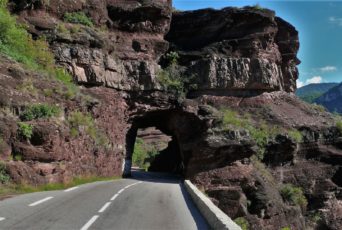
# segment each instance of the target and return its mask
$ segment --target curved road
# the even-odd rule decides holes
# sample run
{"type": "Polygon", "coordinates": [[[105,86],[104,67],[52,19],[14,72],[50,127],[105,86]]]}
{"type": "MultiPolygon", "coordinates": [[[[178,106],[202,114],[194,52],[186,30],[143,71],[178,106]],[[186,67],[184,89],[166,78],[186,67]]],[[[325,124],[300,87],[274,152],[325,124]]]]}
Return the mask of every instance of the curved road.
{"type": "Polygon", "coordinates": [[[76,187],[61,191],[43,192],[29,194],[17,196],[0,202],[0,230],[14,230],[18,229],[27,230],[45,230],[49,229],[54,230],[85,230],[89,229],[108,230],[110,229],[121,230],[160,230],[165,229],[175,230],[208,229],[206,222],[194,205],[178,179],[171,175],[154,173],[147,173],[135,171],[132,178],[105,182],[97,182],[76,187]]]}

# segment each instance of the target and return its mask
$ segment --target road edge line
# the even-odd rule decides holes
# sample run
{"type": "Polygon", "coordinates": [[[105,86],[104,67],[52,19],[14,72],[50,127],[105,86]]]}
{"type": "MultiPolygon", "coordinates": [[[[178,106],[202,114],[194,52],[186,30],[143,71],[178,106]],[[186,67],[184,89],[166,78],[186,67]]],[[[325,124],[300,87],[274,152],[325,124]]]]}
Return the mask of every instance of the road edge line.
{"type": "Polygon", "coordinates": [[[192,184],[190,180],[185,180],[184,185],[187,191],[195,204],[212,229],[233,230],[241,230],[241,227],[236,224],[232,219],[221,210],[207,197],[193,184],[192,184]]]}

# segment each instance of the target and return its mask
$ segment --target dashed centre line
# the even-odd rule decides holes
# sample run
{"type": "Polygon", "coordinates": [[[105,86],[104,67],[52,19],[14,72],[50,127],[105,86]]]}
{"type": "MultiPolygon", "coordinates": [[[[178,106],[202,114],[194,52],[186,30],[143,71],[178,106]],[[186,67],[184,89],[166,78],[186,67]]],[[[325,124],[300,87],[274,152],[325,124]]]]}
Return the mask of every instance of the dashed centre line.
{"type": "Polygon", "coordinates": [[[0,216],[0,221],[2,221],[6,219],[7,218],[1,217],[0,216]]]}
{"type": "Polygon", "coordinates": [[[97,215],[93,216],[81,229],[81,230],[85,230],[89,229],[89,227],[100,217],[97,215]]]}
{"type": "Polygon", "coordinates": [[[75,190],[79,188],[77,185],[76,187],[74,187],[64,190],[64,192],[69,192],[75,190]]]}
{"type": "Polygon", "coordinates": [[[108,208],[111,203],[112,202],[108,202],[97,212],[102,213],[103,212],[108,208]]]}
{"type": "MultiPolygon", "coordinates": [[[[99,217],[99,215],[95,215],[80,229],[83,230],[88,230],[91,226],[99,217]]],[[[125,186],[124,188],[119,190],[110,200],[110,201],[114,201],[119,195],[120,194],[126,189],[137,184],[144,183],[141,181],[139,182],[137,182],[130,185],[125,186]]],[[[113,202],[106,202],[98,212],[99,213],[103,213],[112,203],[113,202]]]]}
{"type": "Polygon", "coordinates": [[[109,200],[113,201],[120,195],[118,194],[116,194],[109,200]]]}
{"type": "Polygon", "coordinates": [[[30,204],[28,206],[32,207],[40,204],[49,200],[53,198],[54,197],[47,197],[43,199],[30,204]]]}

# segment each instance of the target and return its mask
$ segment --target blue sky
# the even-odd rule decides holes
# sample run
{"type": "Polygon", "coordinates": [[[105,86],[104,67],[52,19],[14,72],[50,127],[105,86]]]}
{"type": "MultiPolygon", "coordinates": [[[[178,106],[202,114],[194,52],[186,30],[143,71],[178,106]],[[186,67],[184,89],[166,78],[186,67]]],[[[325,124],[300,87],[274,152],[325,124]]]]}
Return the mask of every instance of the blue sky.
{"type": "Polygon", "coordinates": [[[271,9],[275,11],[277,15],[283,18],[293,24],[299,32],[301,46],[298,56],[302,62],[299,66],[300,77],[297,82],[299,87],[306,84],[324,82],[342,82],[342,1],[310,1],[306,0],[298,1],[284,1],[286,0],[270,1],[264,0],[258,1],[250,0],[246,1],[230,0],[173,0],[174,7],[181,10],[190,10],[210,7],[218,9],[229,6],[235,6],[239,7],[247,5],[253,5],[258,4],[263,7],[271,9]]]}

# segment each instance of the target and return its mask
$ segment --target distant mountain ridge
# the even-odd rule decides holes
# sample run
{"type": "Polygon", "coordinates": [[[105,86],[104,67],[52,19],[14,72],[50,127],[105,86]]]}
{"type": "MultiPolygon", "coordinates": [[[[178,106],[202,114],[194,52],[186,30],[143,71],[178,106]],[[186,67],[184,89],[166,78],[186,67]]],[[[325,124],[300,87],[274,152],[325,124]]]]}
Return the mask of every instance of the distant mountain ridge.
{"type": "Polygon", "coordinates": [[[309,103],[314,103],[316,99],[317,99],[330,90],[338,85],[338,83],[317,83],[315,84],[310,84],[297,89],[296,94],[299,97],[303,100],[309,103]]]}
{"type": "Polygon", "coordinates": [[[330,112],[333,112],[342,113],[342,83],[334,87],[329,90],[321,96],[314,101],[315,103],[320,104],[327,108],[330,112]]]}

